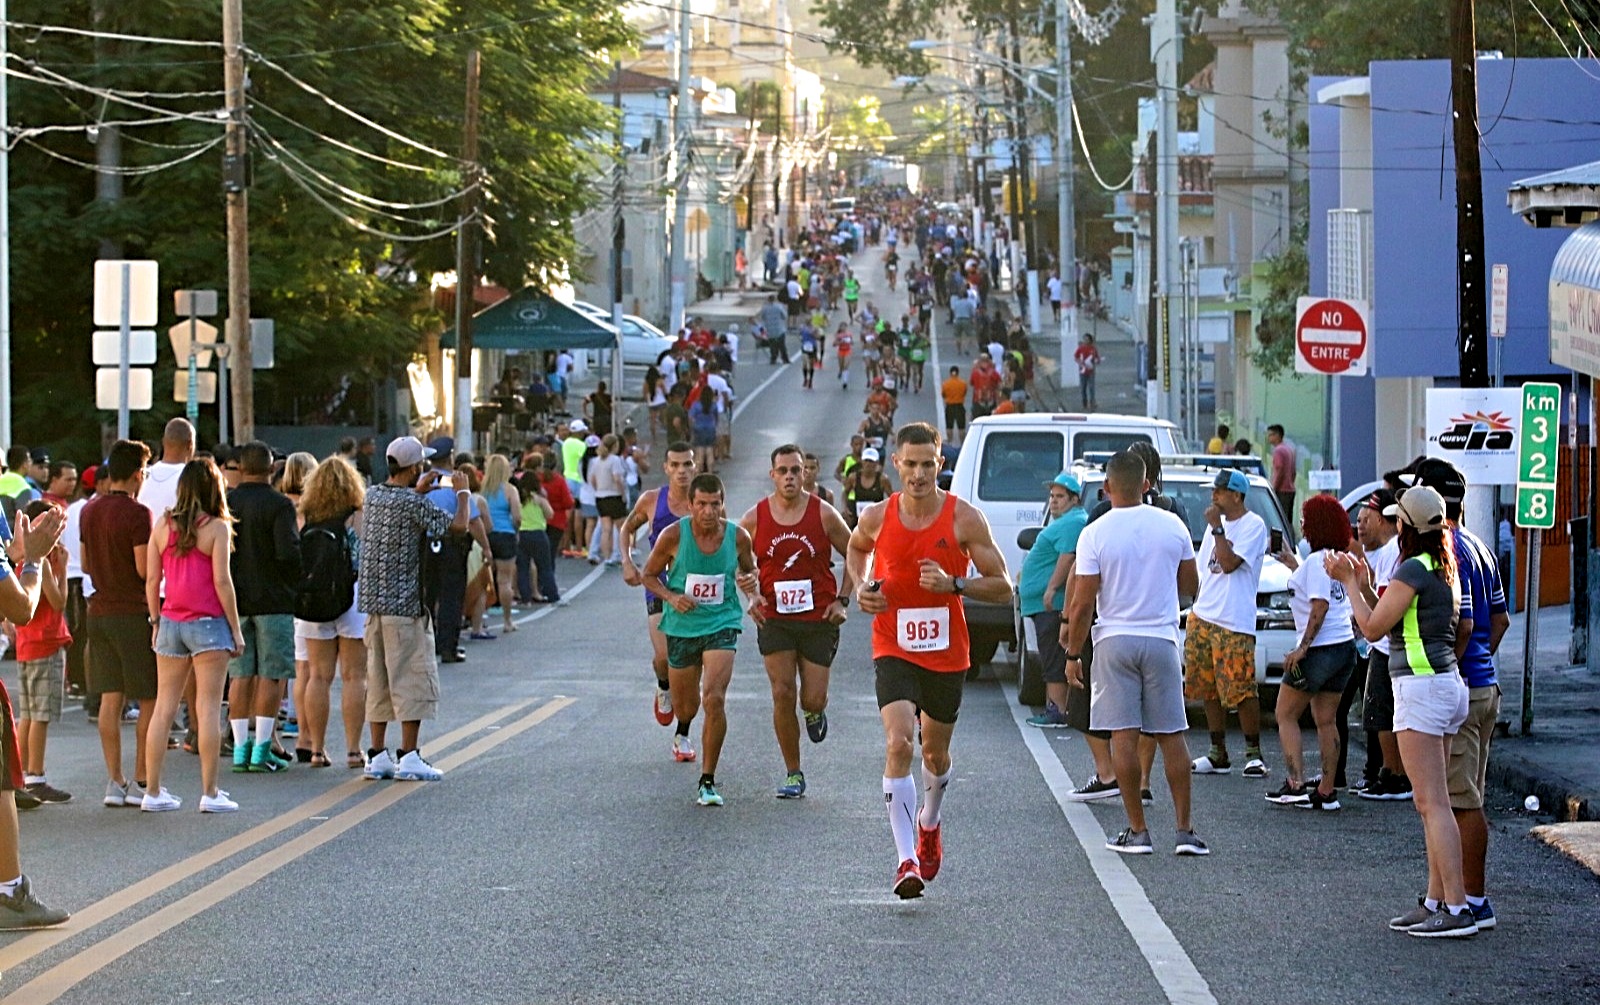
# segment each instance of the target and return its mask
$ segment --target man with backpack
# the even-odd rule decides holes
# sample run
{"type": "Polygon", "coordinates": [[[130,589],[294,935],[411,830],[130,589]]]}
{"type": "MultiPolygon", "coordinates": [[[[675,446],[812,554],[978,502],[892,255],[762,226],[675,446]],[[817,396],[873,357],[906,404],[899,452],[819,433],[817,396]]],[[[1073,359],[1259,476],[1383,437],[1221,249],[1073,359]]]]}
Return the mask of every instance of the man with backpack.
{"type": "Polygon", "coordinates": [[[420,722],[436,716],[439,688],[433,629],[425,594],[423,554],[448,533],[464,535],[469,526],[471,502],[467,476],[458,470],[447,478],[455,499],[453,517],[413,489],[432,452],[413,436],[392,440],[386,451],[389,479],[368,489],[365,500],[359,563],[359,610],[367,616],[365,638],[368,652],[367,715],[371,736],[364,778],[437,782],[443,773],[422,758],[419,748],[420,722]],[[401,723],[401,745],[392,756],[386,746],[388,724],[396,719],[401,723]]]}
{"type": "Polygon", "coordinates": [[[285,683],[294,677],[294,616],[302,569],[295,503],[270,485],[273,460],[271,448],[265,442],[253,441],[239,449],[240,485],[228,493],[228,506],[235,519],[235,541],[231,564],[245,646],[243,653],[229,663],[229,720],[233,736],[233,770],[237,772],[273,772],[286,768],[290,762],[274,753],[273,733],[285,683]],[[249,736],[253,717],[255,728],[254,742],[249,736]]]}

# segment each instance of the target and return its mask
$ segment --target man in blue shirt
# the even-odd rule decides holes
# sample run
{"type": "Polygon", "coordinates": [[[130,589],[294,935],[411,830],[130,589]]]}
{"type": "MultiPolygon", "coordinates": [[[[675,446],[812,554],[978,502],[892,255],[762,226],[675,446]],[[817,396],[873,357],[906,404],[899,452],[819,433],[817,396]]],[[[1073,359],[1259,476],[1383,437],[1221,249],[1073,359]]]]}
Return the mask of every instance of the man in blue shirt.
{"type": "Polygon", "coordinates": [[[1082,488],[1078,478],[1064,472],[1048,483],[1050,521],[1041,531],[1025,557],[1019,579],[1020,610],[1023,616],[1032,620],[1037,634],[1041,674],[1045,684],[1047,700],[1044,712],[1027,720],[1030,725],[1042,728],[1063,728],[1068,725],[1066,714],[1068,687],[1065,672],[1065,652],[1060,643],[1060,632],[1065,604],[1064,587],[1072,571],[1078,538],[1087,522],[1087,514],[1080,504],[1082,488]]]}
{"type": "Polygon", "coordinates": [[[1415,483],[1435,488],[1445,500],[1447,526],[1452,530],[1460,581],[1461,603],[1456,652],[1460,671],[1469,691],[1468,718],[1451,742],[1448,781],[1451,805],[1461,836],[1463,877],[1468,903],[1480,928],[1495,927],[1495,915],[1486,895],[1485,877],[1488,830],[1484,810],[1484,787],[1489,750],[1499,712],[1500,698],[1494,656],[1510,621],[1498,565],[1493,550],[1459,523],[1466,489],[1465,475],[1449,460],[1428,458],[1416,467],[1415,483]]]}

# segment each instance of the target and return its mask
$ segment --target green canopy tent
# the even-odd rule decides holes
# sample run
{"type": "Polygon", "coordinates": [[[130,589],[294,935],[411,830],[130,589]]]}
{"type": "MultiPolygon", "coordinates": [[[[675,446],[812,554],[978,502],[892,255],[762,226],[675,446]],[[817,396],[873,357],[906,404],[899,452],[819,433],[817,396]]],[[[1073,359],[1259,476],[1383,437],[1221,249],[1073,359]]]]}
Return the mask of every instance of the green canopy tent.
{"type": "MultiPolygon", "coordinates": [[[[530,287],[475,314],[472,323],[472,341],[474,349],[533,351],[567,349],[614,349],[618,346],[619,331],[608,323],[594,320],[580,312],[530,287]]],[[[452,326],[441,335],[440,347],[450,349],[456,348],[456,332],[452,326]]]]}

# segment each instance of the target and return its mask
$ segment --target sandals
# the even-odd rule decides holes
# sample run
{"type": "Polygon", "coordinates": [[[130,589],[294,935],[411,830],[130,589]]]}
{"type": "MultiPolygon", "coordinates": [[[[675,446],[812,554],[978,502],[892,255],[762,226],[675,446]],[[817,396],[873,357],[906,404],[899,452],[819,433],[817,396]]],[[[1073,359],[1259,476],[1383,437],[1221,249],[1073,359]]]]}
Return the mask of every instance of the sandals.
{"type": "Polygon", "coordinates": [[[323,768],[331,766],[331,762],[325,751],[316,751],[311,754],[310,761],[310,766],[314,768],[323,768]]]}
{"type": "Polygon", "coordinates": [[[347,769],[360,769],[365,767],[365,759],[363,754],[358,751],[348,751],[346,763],[347,769]]]}

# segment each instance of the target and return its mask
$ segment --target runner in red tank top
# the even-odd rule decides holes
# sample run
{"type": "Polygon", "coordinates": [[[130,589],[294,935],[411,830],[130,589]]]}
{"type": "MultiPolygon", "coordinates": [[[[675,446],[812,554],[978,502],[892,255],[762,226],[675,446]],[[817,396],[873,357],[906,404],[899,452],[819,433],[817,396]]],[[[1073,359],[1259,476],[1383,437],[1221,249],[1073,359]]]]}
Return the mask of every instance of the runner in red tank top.
{"type": "MultiPolygon", "coordinates": [[[[746,513],[739,523],[752,536],[766,621],[758,629],[758,641],[772,688],[774,726],[787,775],[777,791],[778,798],[793,799],[804,795],[807,783],[800,769],[799,726],[795,711],[797,694],[810,740],[821,743],[827,732],[826,704],[829,675],[853,582],[847,571],[843,584],[836,586],[832,561],[834,552],[846,555],[851,533],[838,511],[802,488],[805,460],[800,446],[786,443],[772,451],[771,470],[774,491],[746,513]]],[[[754,590],[755,584],[747,581],[741,586],[754,590]]]]}
{"type": "Polygon", "coordinates": [[[936,486],[941,460],[939,431],[924,422],[900,427],[892,460],[904,490],[862,511],[848,548],[847,574],[856,584],[862,612],[874,616],[873,647],[877,694],[887,745],[883,787],[898,861],[894,890],[902,899],[920,896],[925,883],[937,876],[942,860],[940,812],[951,769],[949,746],[961,700],[962,685],[970,660],[962,597],[995,604],[1010,604],[1013,586],[982,512],[936,486]],[[920,718],[924,799],[920,815],[910,766],[920,718]],[[979,575],[964,578],[970,562],[979,575]]]}

